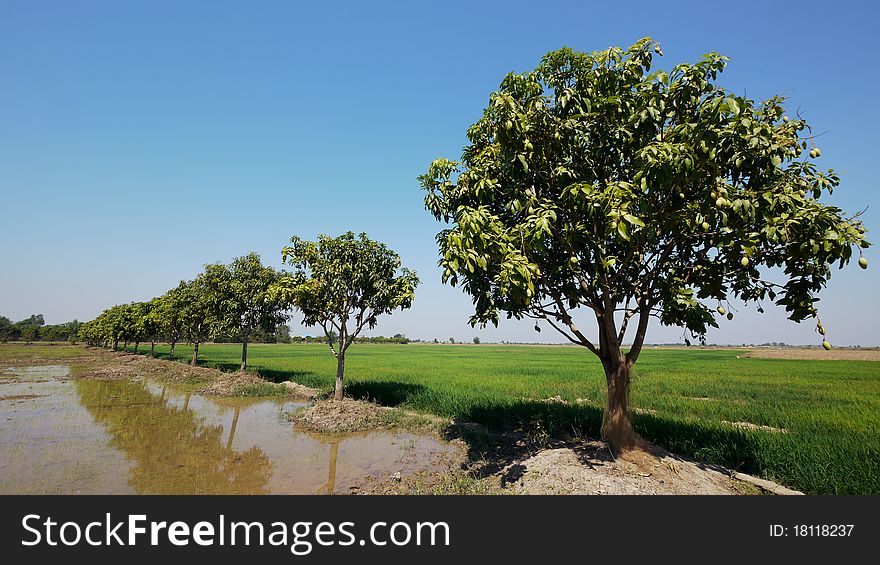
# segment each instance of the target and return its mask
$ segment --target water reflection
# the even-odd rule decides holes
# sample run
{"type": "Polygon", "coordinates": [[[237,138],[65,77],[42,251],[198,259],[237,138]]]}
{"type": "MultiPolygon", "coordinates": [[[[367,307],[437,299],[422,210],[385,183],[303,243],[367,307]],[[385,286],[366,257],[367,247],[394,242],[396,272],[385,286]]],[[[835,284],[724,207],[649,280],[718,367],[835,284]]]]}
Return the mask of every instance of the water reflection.
{"type": "Polygon", "coordinates": [[[306,404],[286,400],[215,399],[148,382],[67,379],[65,370],[52,375],[23,371],[5,379],[0,404],[0,493],[32,494],[219,493],[229,494],[262,493],[308,494],[345,492],[365,479],[443,467],[456,450],[445,442],[406,432],[381,432],[336,436],[306,434],[295,429],[285,415],[306,404]]]}
{"type": "Polygon", "coordinates": [[[272,471],[272,463],[259,447],[254,446],[240,452],[231,448],[240,408],[236,408],[228,439],[223,442],[224,426],[203,423],[189,407],[192,394],[186,394],[183,406],[179,408],[165,400],[165,388],[159,396],[152,395],[145,384],[122,381],[93,381],[81,380],[74,383],[82,404],[99,424],[103,425],[111,436],[110,445],[122,451],[134,465],[129,471],[129,483],[138,493],[161,494],[223,494],[268,493],[268,484],[272,471]]]}
{"type": "Polygon", "coordinates": [[[332,494],[335,492],[336,472],[340,440],[337,436],[336,438],[331,438],[329,442],[330,446],[329,453],[328,476],[327,482],[318,489],[318,494],[332,494]]]}

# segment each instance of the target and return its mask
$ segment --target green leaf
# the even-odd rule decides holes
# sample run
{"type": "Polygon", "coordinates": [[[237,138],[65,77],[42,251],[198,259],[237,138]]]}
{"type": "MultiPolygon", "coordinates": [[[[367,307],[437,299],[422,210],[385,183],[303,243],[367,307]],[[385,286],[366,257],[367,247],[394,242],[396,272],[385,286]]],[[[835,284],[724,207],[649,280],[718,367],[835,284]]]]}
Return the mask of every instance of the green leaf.
{"type": "Polygon", "coordinates": [[[624,214],[623,218],[631,224],[641,227],[645,227],[645,223],[639,218],[629,214],[624,214]]]}

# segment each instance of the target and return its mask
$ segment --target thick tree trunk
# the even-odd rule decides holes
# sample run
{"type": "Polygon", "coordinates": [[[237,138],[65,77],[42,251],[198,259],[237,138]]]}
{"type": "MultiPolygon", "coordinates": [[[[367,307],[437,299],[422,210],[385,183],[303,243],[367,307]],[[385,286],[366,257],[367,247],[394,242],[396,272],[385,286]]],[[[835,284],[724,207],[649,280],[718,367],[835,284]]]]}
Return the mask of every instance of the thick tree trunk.
{"type": "Polygon", "coordinates": [[[196,367],[197,363],[199,348],[200,343],[197,340],[194,344],[194,347],[191,365],[196,367]]]}
{"type": "Polygon", "coordinates": [[[344,353],[340,352],[337,359],[338,359],[334,399],[337,400],[342,400],[344,393],[343,379],[344,375],[344,353]]]}
{"type": "Polygon", "coordinates": [[[617,451],[627,450],[636,446],[638,438],[632,427],[628,407],[628,401],[631,365],[624,359],[618,362],[606,365],[607,396],[607,405],[604,413],[601,431],[602,438],[617,451]]]}
{"type": "Polygon", "coordinates": [[[240,371],[245,371],[247,367],[248,340],[247,338],[244,338],[242,345],[242,349],[241,362],[240,371]]]}

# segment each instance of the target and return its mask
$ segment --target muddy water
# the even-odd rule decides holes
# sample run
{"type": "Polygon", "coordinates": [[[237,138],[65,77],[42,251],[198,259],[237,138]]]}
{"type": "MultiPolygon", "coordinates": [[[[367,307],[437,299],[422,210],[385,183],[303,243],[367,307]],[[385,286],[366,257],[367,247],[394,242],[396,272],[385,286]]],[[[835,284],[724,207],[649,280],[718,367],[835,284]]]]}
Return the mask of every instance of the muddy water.
{"type": "Polygon", "coordinates": [[[345,493],[368,477],[383,479],[398,471],[404,474],[441,467],[445,455],[452,455],[454,447],[432,438],[405,432],[379,432],[340,436],[320,436],[297,431],[284,415],[305,404],[281,400],[211,399],[147,382],[69,379],[66,366],[0,369],[0,493],[85,494],[91,493],[192,494],[286,493],[290,494],[345,493]]]}

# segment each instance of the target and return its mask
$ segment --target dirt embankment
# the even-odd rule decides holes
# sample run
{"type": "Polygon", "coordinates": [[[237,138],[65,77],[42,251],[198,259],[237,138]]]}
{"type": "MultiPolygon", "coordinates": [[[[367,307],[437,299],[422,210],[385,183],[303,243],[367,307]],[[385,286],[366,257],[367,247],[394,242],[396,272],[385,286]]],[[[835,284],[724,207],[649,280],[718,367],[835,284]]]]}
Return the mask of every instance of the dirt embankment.
{"type": "Polygon", "coordinates": [[[686,460],[655,448],[650,451],[636,450],[614,458],[604,442],[592,441],[573,446],[541,450],[533,456],[509,465],[501,474],[508,490],[518,494],[587,494],[608,495],[631,494],[706,494],[727,495],[756,493],[755,489],[735,480],[723,469],[686,460]]]}
{"type": "Polygon", "coordinates": [[[303,398],[314,398],[319,391],[296,383],[272,383],[251,372],[224,372],[213,368],[194,366],[185,363],[155,358],[144,355],[110,351],[99,348],[86,347],[81,355],[54,359],[49,356],[25,360],[3,360],[11,366],[49,364],[54,363],[73,367],[75,378],[106,379],[136,379],[148,377],[161,381],[195,387],[199,393],[211,396],[287,396],[303,398]]]}
{"type": "Polygon", "coordinates": [[[316,402],[310,406],[291,412],[288,417],[300,428],[312,432],[334,434],[396,428],[437,432],[450,423],[449,421],[432,415],[410,412],[395,408],[391,408],[365,401],[346,398],[340,401],[329,399],[316,402]]]}
{"type": "Polygon", "coordinates": [[[398,477],[365,486],[362,492],[366,494],[455,494],[618,495],[717,495],[802,494],[772,482],[733,472],[724,468],[679,457],[653,446],[648,446],[614,457],[604,442],[589,440],[560,442],[498,461],[488,454],[485,459],[468,461],[461,468],[442,475],[419,475],[398,477]]]}

